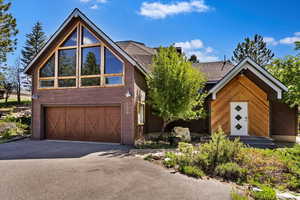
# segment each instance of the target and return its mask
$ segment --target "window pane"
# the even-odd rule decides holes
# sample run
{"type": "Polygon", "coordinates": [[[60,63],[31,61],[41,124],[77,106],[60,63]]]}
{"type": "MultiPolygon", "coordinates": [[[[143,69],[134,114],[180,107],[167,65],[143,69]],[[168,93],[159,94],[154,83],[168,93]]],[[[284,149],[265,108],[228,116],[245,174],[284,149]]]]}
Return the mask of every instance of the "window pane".
{"type": "Polygon", "coordinates": [[[76,74],[76,49],[69,49],[67,50],[59,50],[58,61],[58,76],[75,76],[76,74]]]}
{"type": "Polygon", "coordinates": [[[139,104],[138,117],[138,123],[141,124],[142,124],[146,121],[144,120],[145,114],[145,104],[139,103],[138,106],[139,104]]]}
{"type": "Polygon", "coordinates": [[[82,43],[83,45],[92,44],[99,43],[99,40],[92,35],[86,28],[82,27],[82,43]]]}
{"type": "Polygon", "coordinates": [[[41,88],[45,88],[54,87],[54,80],[40,80],[40,84],[39,87],[41,88]]]}
{"type": "Polygon", "coordinates": [[[40,70],[40,77],[54,77],[55,63],[55,56],[53,55],[44,65],[40,70]]]}
{"type": "Polygon", "coordinates": [[[58,86],[61,87],[75,87],[76,85],[76,79],[59,79],[58,82],[58,86]]]}
{"type": "Polygon", "coordinates": [[[64,47],[72,46],[76,46],[77,44],[77,29],[75,29],[71,34],[61,46],[64,47]]]}
{"type": "Polygon", "coordinates": [[[105,74],[112,74],[119,73],[123,73],[123,63],[112,53],[106,48],[105,49],[105,74]]]}
{"type": "Polygon", "coordinates": [[[123,84],[122,79],[122,77],[121,77],[115,76],[117,77],[106,77],[105,80],[105,84],[109,85],[122,84],[123,84]]]}
{"type": "Polygon", "coordinates": [[[81,81],[81,86],[100,86],[100,77],[95,77],[97,78],[82,78],[81,81]]]}
{"type": "Polygon", "coordinates": [[[81,75],[95,75],[100,74],[100,47],[92,47],[88,48],[83,48],[82,51],[82,60],[81,75]]]}

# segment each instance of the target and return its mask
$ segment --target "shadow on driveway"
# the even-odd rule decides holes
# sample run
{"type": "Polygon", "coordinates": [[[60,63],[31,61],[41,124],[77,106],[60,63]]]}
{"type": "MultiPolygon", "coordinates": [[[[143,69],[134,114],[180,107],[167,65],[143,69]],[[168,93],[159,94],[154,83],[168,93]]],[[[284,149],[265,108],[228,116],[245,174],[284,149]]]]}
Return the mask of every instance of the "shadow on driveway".
{"type": "Polygon", "coordinates": [[[20,141],[2,144],[0,144],[0,160],[31,159],[44,159],[67,158],[79,158],[87,155],[93,153],[99,153],[99,156],[114,157],[122,157],[127,156],[129,151],[131,147],[129,146],[115,144],[111,144],[88,142],[83,142],[61,141],[41,140],[39,141],[26,139],[20,141]]]}

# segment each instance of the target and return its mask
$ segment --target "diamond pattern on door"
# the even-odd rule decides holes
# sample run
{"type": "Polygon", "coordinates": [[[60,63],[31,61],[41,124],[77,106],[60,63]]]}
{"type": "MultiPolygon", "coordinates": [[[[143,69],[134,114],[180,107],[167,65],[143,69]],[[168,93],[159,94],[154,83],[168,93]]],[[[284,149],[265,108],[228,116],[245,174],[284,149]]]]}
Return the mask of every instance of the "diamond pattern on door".
{"type": "Polygon", "coordinates": [[[235,118],[235,119],[239,121],[239,120],[243,118],[238,114],[235,118]]]}
{"type": "Polygon", "coordinates": [[[239,105],[234,108],[238,111],[240,111],[242,109],[239,105]]]}
{"type": "Polygon", "coordinates": [[[237,130],[239,130],[243,127],[239,124],[238,124],[235,126],[237,130]]]}

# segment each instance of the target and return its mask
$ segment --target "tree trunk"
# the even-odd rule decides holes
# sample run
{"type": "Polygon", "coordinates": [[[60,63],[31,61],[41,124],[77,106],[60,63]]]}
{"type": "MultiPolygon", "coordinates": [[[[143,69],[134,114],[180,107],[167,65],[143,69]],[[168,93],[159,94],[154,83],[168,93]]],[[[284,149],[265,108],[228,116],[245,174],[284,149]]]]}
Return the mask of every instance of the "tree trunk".
{"type": "Polygon", "coordinates": [[[7,104],[9,96],[7,91],[5,94],[5,104],[7,104]]]}
{"type": "Polygon", "coordinates": [[[165,129],[169,122],[165,120],[163,120],[163,124],[162,125],[160,137],[162,137],[164,135],[165,129]]]}
{"type": "Polygon", "coordinates": [[[21,102],[21,91],[19,86],[18,85],[17,92],[17,101],[19,105],[21,102]]]}

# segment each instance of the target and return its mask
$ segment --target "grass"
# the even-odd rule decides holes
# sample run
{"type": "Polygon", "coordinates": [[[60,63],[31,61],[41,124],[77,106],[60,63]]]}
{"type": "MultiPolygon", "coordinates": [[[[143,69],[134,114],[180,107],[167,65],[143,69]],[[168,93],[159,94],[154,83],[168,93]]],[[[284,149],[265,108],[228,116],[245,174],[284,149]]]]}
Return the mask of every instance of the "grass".
{"type": "Polygon", "coordinates": [[[17,102],[17,98],[16,94],[11,94],[9,98],[8,97],[8,101],[9,102],[5,103],[5,99],[0,99],[0,108],[10,108],[18,106],[30,106],[31,104],[31,96],[29,95],[21,95],[21,102],[19,105],[17,102]]]}
{"type": "Polygon", "coordinates": [[[5,99],[1,99],[0,102],[0,108],[10,108],[18,106],[30,106],[31,104],[31,99],[27,98],[21,98],[21,103],[19,104],[17,103],[17,99],[15,98],[9,98],[7,103],[5,103],[5,99]]]}

